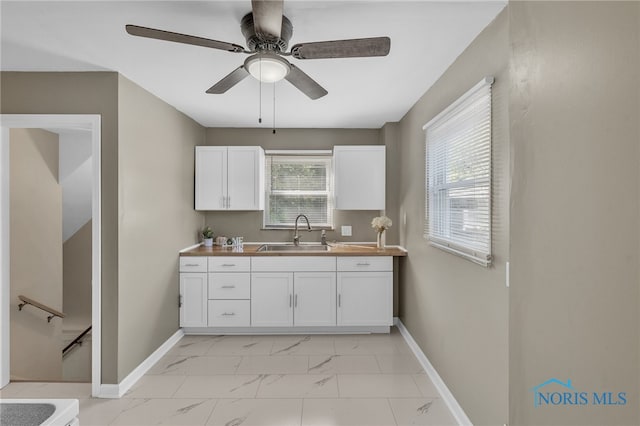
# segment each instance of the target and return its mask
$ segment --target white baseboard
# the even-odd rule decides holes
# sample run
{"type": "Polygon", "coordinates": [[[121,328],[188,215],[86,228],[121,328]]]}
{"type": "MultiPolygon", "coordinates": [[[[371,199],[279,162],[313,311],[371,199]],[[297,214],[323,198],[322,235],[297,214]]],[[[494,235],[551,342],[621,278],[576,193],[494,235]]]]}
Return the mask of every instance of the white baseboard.
{"type": "Polygon", "coordinates": [[[156,363],[183,337],[184,333],[182,329],[179,329],[137,367],[118,384],[102,384],[100,387],[100,391],[99,398],[120,398],[145,374],[150,370],[152,366],[156,363]]]}
{"type": "Polygon", "coordinates": [[[438,391],[459,425],[472,425],[472,423],[466,414],[444,382],[428,359],[404,325],[399,319],[394,318],[394,322],[407,343],[438,391]]]}
{"type": "Polygon", "coordinates": [[[120,398],[119,387],[121,387],[117,384],[101,384],[100,387],[100,391],[98,395],[96,395],[96,397],[101,398],[116,398],[114,399],[120,398]]]}

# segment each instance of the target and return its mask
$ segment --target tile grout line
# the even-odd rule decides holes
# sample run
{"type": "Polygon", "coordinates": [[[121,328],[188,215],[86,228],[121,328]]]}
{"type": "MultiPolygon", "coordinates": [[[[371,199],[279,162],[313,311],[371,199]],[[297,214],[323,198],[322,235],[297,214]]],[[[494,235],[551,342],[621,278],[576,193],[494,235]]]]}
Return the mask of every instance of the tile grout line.
{"type": "Polygon", "coordinates": [[[207,418],[204,423],[206,425],[208,424],[212,417],[214,412],[216,409],[220,399],[219,398],[215,399],[211,398],[214,402],[213,407],[207,418]]]}
{"type": "Polygon", "coordinates": [[[396,415],[391,404],[390,399],[391,398],[386,398],[387,403],[391,412],[393,418],[396,425],[397,426],[398,426],[398,421],[396,417],[396,415]]]}

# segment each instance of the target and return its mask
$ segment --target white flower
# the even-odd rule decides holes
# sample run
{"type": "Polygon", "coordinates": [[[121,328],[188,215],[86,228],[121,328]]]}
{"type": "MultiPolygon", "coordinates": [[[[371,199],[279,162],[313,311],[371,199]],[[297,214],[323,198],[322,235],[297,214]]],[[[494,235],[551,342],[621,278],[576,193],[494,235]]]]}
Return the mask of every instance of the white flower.
{"type": "Polygon", "coordinates": [[[381,232],[391,227],[392,223],[391,219],[386,216],[379,216],[381,217],[376,217],[372,220],[371,225],[374,228],[379,232],[381,232]]]}

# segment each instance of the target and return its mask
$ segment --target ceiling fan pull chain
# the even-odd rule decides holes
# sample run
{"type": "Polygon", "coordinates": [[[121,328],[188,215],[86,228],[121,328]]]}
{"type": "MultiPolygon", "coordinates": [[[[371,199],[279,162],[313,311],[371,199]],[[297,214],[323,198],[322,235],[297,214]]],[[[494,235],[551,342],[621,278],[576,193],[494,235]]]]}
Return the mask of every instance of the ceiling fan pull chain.
{"type": "MultiPolygon", "coordinates": [[[[262,104],[261,96],[262,92],[262,79],[259,79],[259,117],[258,121],[260,125],[262,122],[262,112],[261,108],[262,104]]],[[[261,58],[259,63],[260,71],[260,75],[262,75],[262,62],[261,58]]]]}
{"type": "Polygon", "coordinates": [[[274,81],[273,86],[273,129],[272,133],[275,134],[276,134],[276,127],[275,123],[276,117],[276,84],[274,81]]]}

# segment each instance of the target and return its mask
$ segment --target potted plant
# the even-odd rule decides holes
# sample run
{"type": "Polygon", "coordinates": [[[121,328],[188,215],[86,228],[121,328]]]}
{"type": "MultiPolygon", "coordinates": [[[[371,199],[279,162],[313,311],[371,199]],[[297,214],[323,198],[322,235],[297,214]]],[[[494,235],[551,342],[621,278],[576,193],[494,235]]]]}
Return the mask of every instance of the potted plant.
{"type": "Polygon", "coordinates": [[[205,247],[212,247],[213,245],[213,230],[208,226],[203,229],[201,233],[205,247]]]}

